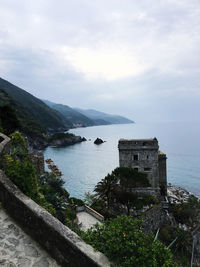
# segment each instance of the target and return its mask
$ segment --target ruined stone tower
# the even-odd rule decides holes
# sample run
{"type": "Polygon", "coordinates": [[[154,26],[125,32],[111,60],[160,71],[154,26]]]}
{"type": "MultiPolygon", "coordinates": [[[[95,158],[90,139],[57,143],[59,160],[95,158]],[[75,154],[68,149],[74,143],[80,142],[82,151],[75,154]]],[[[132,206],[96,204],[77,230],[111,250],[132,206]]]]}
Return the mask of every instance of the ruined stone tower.
{"type": "Polygon", "coordinates": [[[146,193],[160,195],[166,195],[167,185],[166,158],[167,160],[166,154],[160,151],[159,150],[158,142],[156,138],[152,139],[129,139],[131,140],[124,139],[120,139],[118,147],[119,149],[119,167],[125,167],[132,168],[138,171],[146,173],[151,186],[150,188],[146,188],[146,193]]]}

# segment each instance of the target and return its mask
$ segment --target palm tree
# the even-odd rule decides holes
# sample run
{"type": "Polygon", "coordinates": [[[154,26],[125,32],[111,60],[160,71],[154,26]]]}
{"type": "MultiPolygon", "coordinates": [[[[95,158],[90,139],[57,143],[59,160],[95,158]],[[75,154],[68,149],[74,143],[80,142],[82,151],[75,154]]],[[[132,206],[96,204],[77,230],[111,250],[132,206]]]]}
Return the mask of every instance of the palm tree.
{"type": "Polygon", "coordinates": [[[100,198],[104,201],[107,206],[108,209],[110,206],[111,201],[113,192],[114,192],[117,182],[117,180],[115,176],[111,174],[112,175],[108,174],[105,178],[100,181],[95,187],[94,191],[96,192],[96,196],[100,198]]]}

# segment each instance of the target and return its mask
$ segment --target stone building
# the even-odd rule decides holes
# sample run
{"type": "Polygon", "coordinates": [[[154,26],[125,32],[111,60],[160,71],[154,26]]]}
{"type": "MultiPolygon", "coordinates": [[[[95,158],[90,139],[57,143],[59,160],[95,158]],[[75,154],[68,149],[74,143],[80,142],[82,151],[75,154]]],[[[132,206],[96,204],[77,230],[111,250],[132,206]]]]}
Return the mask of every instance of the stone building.
{"type": "Polygon", "coordinates": [[[129,139],[131,140],[124,139],[120,139],[118,147],[119,149],[119,163],[120,167],[125,167],[132,168],[138,171],[146,173],[149,181],[152,186],[148,188],[142,189],[146,193],[160,195],[166,195],[167,189],[167,180],[166,161],[167,157],[163,152],[159,151],[158,141],[155,137],[154,139],[129,139]]]}

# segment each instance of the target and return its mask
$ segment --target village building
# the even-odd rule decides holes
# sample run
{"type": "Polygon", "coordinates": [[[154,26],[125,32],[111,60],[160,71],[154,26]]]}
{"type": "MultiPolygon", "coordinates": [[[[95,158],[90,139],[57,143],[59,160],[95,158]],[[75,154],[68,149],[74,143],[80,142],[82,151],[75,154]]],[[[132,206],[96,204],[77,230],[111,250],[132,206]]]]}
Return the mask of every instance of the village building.
{"type": "Polygon", "coordinates": [[[165,196],[167,193],[167,179],[166,160],[167,158],[165,154],[159,150],[158,140],[155,138],[151,139],[120,139],[118,144],[119,154],[119,167],[125,167],[132,168],[140,172],[146,173],[151,187],[145,188],[137,188],[139,194],[140,190],[142,193],[149,194],[161,195],[165,196]]]}

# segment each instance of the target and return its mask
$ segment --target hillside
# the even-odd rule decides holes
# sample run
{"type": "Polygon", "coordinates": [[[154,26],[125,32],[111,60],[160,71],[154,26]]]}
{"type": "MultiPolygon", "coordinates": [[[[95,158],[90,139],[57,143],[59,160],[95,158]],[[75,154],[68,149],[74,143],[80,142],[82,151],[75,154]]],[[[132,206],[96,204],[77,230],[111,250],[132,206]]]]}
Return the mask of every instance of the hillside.
{"type": "Polygon", "coordinates": [[[47,100],[42,100],[43,102],[52,108],[56,110],[60,113],[75,127],[79,126],[84,127],[89,126],[93,126],[94,124],[93,120],[92,120],[86,116],[72,108],[66,105],[58,104],[52,102],[47,100]]]}
{"type": "Polygon", "coordinates": [[[84,127],[98,125],[120,124],[125,123],[133,123],[133,121],[118,115],[112,115],[90,109],[86,110],[78,109],[74,109],[66,105],[58,104],[45,100],[43,101],[35,97],[29,93],[24,90],[1,78],[0,79],[0,103],[1,113],[0,124],[0,128],[2,122],[5,126],[6,122],[5,118],[9,112],[10,116],[10,120],[9,125],[6,126],[8,128],[13,128],[20,129],[29,136],[41,136],[48,132],[62,132],[70,128],[79,127],[84,127]],[[11,127],[13,121],[15,128],[11,127]]]}
{"type": "Polygon", "coordinates": [[[77,108],[75,108],[75,110],[81,113],[94,121],[96,125],[107,124],[122,124],[133,123],[135,122],[124,117],[117,115],[113,115],[102,112],[96,110],[90,109],[85,110],[77,108]]]}
{"type": "Polygon", "coordinates": [[[54,109],[63,115],[69,122],[73,124],[74,127],[83,127],[92,126],[103,125],[118,124],[122,124],[133,123],[135,122],[124,117],[117,115],[113,115],[91,109],[85,110],[78,108],[72,108],[66,105],[58,104],[52,102],[47,100],[42,100],[43,102],[53,109],[54,109]]]}
{"type": "Polygon", "coordinates": [[[10,105],[15,111],[25,131],[31,133],[31,131],[41,132],[52,131],[63,130],[67,128],[71,127],[71,123],[57,111],[52,109],[47,105],[40,100],[24,90],[16,86],[5,80],[0,78],[0,87],[1,91],[0,100],[1,106],[10,105]]]}

